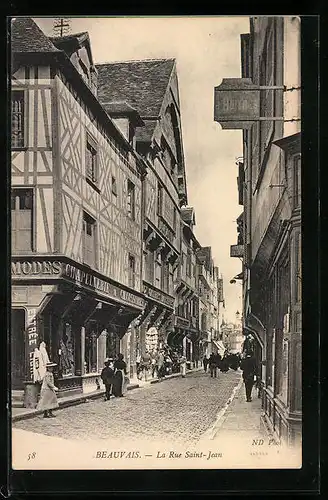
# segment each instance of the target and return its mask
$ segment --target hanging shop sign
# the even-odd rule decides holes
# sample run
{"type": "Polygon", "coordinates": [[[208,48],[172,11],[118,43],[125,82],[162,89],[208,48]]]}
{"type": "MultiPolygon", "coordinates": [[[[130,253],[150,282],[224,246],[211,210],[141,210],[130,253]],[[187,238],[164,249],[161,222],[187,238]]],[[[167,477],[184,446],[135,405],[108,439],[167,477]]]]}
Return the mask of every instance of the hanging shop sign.
{"type": "Polygon", "coordinates": [[[242,245],[231,245],[230,248],[230,257],[235,257],[242,258],[244,254],[244,246],[242,245]]]}
{"type": "Polygon", "coordinates": [[[165,305],[171,308],[175,307],[174,306],[174,298],[166,295],[160,291],[152,288],[148,284],[144,284],[144,294],[148,296],[148,297],[165,305]]]}
{"type": "Polygon", "coordinates": [[[214,89],[214,120],[220,123],[222,129],[245,129],[250,128],[255,121],[264,120],[282,120],[282,117],[260,117],[260,90],[264,89],[269,90],[284,90],[283,86],[263,86],[255,85],[250,78],[224,78],[221,84],[214,89]]]}

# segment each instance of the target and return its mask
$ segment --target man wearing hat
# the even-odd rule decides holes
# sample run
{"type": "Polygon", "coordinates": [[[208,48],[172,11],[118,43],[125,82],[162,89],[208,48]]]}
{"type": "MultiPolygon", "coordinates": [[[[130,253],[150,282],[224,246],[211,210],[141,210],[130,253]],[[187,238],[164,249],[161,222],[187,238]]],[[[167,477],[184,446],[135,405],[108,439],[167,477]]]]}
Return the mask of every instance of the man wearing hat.
{"type": "Polygon", "coordinates": [[[101,379],[102,379],[105,386],[105,401],[109,401],[110,399],[113,381],[114,376],[113,359],[114,358],[106,358],[104,362],[105,366],[102,371],[101,374],[101,379]]]}
{"type": "Polygon", "coordinates": [[[41,388],[40,397],[37,407],[38,410],[44,410],[43,418],[56,417],[52,412],[52,410],[59,407],[56,392],[58,389],[54,384],[53,369],[56,365],[56,363],[48,362],[46,364],[46,372],[44,376],[41,388]]]}

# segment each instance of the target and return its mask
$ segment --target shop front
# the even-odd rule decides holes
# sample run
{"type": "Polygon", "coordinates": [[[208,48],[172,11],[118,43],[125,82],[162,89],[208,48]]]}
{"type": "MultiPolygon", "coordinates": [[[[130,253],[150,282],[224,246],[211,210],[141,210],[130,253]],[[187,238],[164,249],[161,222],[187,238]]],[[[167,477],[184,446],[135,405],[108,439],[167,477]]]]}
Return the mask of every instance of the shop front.
{"type": "Polygon", "coordinates": [[[143,310],[145,302],[141,295],[114,282],[82,265],[65,258],[58,260],[49,256],[46,261],[37,257],[29,260],[14,259],[12,267],[12,322],[11,326],[12,350],[12,377],[13,389],[22,389],[27,382],[33,382],[33,364],[34,352],[44,341],[50,360],[58,364],[55,372],[56,384],[59,388],[58,397],[86,392],[91,392],[101,388],[102,384],[100,374],[106,357],[116,355],[120,349],[120,344],[130,324],[143,310]],[[22,367],[21,358],[25,360],[22,367]]]}
{"type": "Polygon", "coordinates": [[[155,356],[161,348],[162,349],[166,343],[168,334],[167,330],[167,326],[173,314],[174,308],[174,297],[158,289],[152,285],[144,281],[143,286],[143,292],[145,300],[147,304],[145,308],[144,313],[138,320],[138,335],[139,341],[138,346],[140,350],[141,356],[143,356],[147,353],[153,353],[155,356]]]}

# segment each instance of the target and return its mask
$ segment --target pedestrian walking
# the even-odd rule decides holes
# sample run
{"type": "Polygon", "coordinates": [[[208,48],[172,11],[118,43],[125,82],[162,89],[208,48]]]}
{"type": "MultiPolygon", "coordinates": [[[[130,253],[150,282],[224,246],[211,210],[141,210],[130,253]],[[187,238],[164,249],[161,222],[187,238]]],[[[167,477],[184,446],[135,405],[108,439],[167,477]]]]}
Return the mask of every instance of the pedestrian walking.
{"type": "Polygon", "coordinates": [[[247,403],[252,401],[251,395],[253,386],[255,381],[256,373],[256,361],[254,355],[252,351],[246,351],[246,355],[244,359],[242,359],[241,364],[241,368],[243,372],[243,378],[245,386],[246,398],[247,403]]]}
{"type": "Polygon", "coordinates": [[[221,361],[220,366],[221,372],[228,372],[229,370],[229,355],[228,351],[226,351],[221,361]]]}
{"type": "Polygon", "coordinates": [[[180,361],[180,371],[183,379],[184,377],[185,379],[186,373],[186,361],[187,361],[185,356],[181,356],[180,361]]]}
{"type": "Polygon", "coordinates": [[[106,358],[104,362],[105,365],[101,373],[101,379],[102,379],[105,386],[105,401],[109,401],[111,396],[113,381],[114,383],[114,370],[113,359],[111,358],[106,358]]]}
{"type": "Polygon", "coordinates": [[[216,378],[217,376],[217,368],[216,361],[214,353],[211,353],[210,357],[209,358],[209,362],[210,374],[212,378],[216,378]]]}
{"type": "Polygon", "coordinates": [[[44,412],[43,416],[44,418],[55,417],[52,411],[53,410],[59,407],[56,393],[59,389],[54,385],[53,368],[58,365],[55,363],[48,362],[46,365],[46,372],[43,379],[41,388],[40,397],[39,401],[37,405],[37,410],[41,410],[44,412]]]}
{"type": "Polygon", "coordinates": [[[155,353],[152,353],[151,362],[151,372],[152,378],[154,378],[157,370],[157,362],[155,353]]]}
{"type": "Polygon", "coordinates": [[[203,358],[203,362],[204,372],[206,373],[207,371],[209,360],[206,355],[206,353],[203,358]]]}
{"type": "Polygon", "coordinates": [[[221,356],[218,352],[214,355],[214,359],[216,367],[217,374],[218,374],[221,366],[221,360],[222,360],[221,356]]]}
{"type": "Polygon", "coordinates": [[[138,376],[140,375],[141,355],[139,349],[136,356],[136,366],[137,374],[137,378],[141,378],[138,376]]]}
{"type": "Polygon", "coordinates": [[[157,362],[158,370],[158,378],[161,380],[164,376],[164,352],[161,350],[159,353],[157,362]]]}
{"type": "Polygon", "coordinates": [[[114,375],[112,392],[115,397],[123,397],[125,390],[126,387],[125,378],[127,374],[126,367],[126,363],[125,363],[123,354],[119,353],[117,359],[114,363],[114,375]]]}

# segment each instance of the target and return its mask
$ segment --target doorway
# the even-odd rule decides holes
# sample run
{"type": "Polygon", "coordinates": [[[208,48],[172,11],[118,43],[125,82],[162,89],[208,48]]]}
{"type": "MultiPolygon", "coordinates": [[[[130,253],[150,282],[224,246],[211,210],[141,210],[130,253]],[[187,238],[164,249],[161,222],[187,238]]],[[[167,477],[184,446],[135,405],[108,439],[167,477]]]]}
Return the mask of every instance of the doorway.
{"type": "Polygon", "coordinates": [[[12,309],[11,314],[11,349],[12,383],[12,389],[17,390],[21,390],[24,388],[25,372],[25,310],[21,308],[19,309],[12,309]]]}

